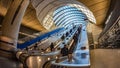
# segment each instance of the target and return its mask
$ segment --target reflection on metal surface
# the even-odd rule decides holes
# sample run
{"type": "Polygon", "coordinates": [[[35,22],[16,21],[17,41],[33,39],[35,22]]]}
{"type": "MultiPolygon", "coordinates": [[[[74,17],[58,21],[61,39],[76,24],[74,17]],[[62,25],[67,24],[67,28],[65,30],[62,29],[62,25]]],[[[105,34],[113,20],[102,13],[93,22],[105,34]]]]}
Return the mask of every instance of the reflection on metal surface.
{"type": "Polygon", "coordinates": [[[40,52],[43,54],[45,52],[40,52]]]}
{"type": "Polygon", "coordinates": [[[41,62],[41,59],[38,60],[41,62]]]}
{"type": "Polygon", "coordinates": [[[57,59],[58,59],[57,55],[56,58],[57,59]]]}
{"type": "Polygon", "coordinates": [[[47,59],[50,60],[50,58],[47,59]]]}
{"type": "Polygon", "coordinates": [[[27,58],[26,63],[28,67],[29,68],[44,68],[42,67],[46,64],[45,63],[51,60],[54,60],[55,59],[53,55],[49,56],[50,55],[45,56],[47,55],[43,56],[44,55],[36,56],[38,55],[34,56],[36,55],[32,56],[31,56],[27,58]]]}
{"type": "Polygon", "coordinates": [[[27,60],[26,62],[28,66],[28,68],[42,68],[42,65],[47,61],[45,56],[41,57],[43,56],[30,56],[27,60]]]}
{"type": "Polygon", "coordinates": [[[20,55],[24,52],[20,51],[16,53],[16,56],[19,60],[20,55]]]}

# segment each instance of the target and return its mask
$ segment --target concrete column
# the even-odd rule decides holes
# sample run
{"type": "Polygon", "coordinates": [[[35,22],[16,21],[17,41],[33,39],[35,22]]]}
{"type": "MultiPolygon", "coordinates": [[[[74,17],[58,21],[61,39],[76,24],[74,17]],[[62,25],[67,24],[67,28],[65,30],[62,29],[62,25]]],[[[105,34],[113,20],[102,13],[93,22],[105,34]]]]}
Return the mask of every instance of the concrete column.
{"type": "Polygon", "coordinates": [[[5,52],[9,51],[7,52],[11,51],[14,51],[16,49],[18,37],[18,34],[21,22],[24,15],[26,9],[29,4],[29,0],[14,0],[11,4],[4,19],[2,23],[2,36],[0,36],[0,51],[4,51],[2,52],[7,51],[5,52]]]}

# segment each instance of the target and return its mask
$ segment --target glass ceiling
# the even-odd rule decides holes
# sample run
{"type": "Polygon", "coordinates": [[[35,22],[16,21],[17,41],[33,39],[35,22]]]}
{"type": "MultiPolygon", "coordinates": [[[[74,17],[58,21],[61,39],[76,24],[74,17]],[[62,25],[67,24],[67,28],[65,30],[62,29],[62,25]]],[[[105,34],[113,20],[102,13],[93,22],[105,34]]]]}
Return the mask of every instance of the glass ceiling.
{"type": "Polygon", "coordinates": [[[85,24],[87,22],[83,19],[86,19],[85,13],[84,15],[80,10],[75,7],[69,6],[63,6],[58,8],[54,11],[53,16],[53,21],[56,26],[60,27],[64,27],[72,24],[77,25],[83,23],[81,24],[85,24]]]}
{"type": "Polygon", "coordinates": [[[86,24],[87,21],[85,21],[86,19],[92,22],[92,23],[96,23],[95,16],[94,18],[93,14],[88,8],[81,4],[67,4],[65,7],[65,5],[53,10],[53,11],[48,13],[44,18],[42,22],[42,24],[45,28],[49,30],[50,29],[54,26],[55,28],[58,27],[66,27],[72,23],[75,25],[82,24],[86,24]]]}

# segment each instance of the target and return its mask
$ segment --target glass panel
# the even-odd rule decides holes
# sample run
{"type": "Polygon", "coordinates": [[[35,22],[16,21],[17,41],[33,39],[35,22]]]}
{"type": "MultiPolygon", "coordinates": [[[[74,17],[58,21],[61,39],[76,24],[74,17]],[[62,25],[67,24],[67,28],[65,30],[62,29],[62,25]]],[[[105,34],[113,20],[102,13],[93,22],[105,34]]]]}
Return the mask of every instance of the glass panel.
{"type": "MultiPolygon", "coordinates": [[[[54,11],[53,15],[53,19],[56,26],[65,26],[70,25],[68,24],[75,22],[73,23],[77,23],[77,24],[82,22],[83,23],[85,16],[80,10],[75,7],[69,6],[64,6],[59,8],[55,11],[54,11]]],[[[85,23],[85,22],[84,21],[84,23],[85,23]]]]}

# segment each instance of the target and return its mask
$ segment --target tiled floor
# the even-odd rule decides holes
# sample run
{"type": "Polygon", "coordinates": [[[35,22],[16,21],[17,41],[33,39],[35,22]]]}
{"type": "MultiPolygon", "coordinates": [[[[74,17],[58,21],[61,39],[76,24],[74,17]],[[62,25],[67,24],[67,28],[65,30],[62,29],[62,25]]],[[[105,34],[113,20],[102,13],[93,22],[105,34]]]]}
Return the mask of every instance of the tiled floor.
{"type": "Polygon", "coordinates": [[[120,68],[120,49],[93,49],[95,50],[91,50],[91,68],[120,68]]]}

